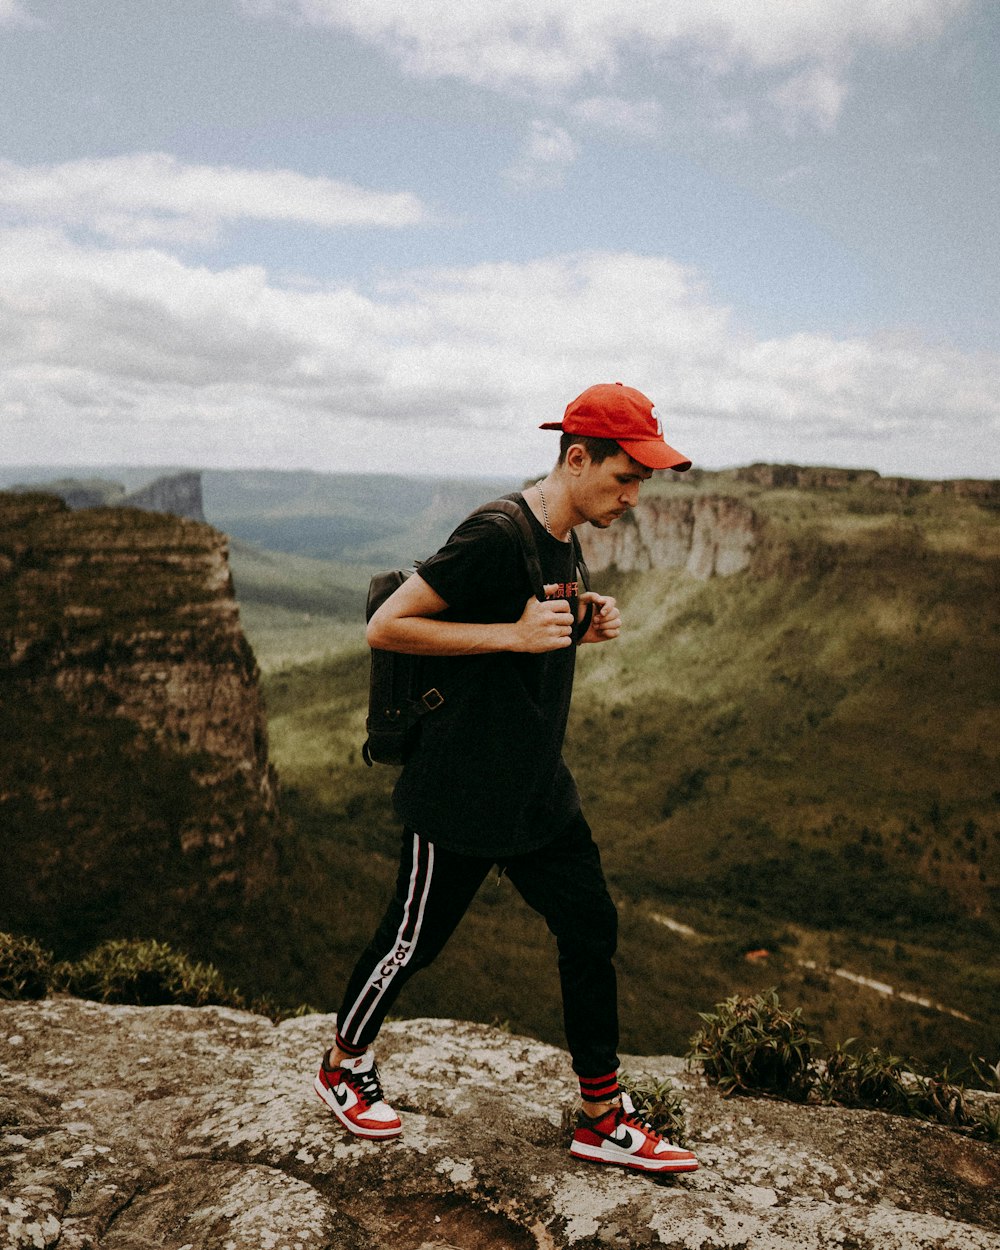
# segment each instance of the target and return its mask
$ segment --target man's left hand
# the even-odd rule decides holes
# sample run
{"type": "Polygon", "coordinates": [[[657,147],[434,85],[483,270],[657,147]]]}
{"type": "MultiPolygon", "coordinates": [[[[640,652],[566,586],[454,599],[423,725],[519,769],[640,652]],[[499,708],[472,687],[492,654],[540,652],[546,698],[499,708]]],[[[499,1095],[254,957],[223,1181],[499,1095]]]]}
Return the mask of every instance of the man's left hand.
{"type": "Polygon", "coordinates": [[[621,631],[622,619],[615,598],[588,591],[580,595],[580,603],[584,605],[591,604],[593,608],[593,616],[586,634],[580,639],[581,643],[594,643],[610,641],[618,637],[621,631]]]}

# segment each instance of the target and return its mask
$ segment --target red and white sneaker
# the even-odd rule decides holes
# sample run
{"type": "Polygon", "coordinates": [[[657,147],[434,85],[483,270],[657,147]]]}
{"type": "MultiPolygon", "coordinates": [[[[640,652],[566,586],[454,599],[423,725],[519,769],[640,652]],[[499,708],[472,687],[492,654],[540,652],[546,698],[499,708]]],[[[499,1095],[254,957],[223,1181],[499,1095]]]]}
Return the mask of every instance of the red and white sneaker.
{"type": "Polygon", "coordinates": [[[384,1100],[373,1052],[370,1048],[357,1058],[344,1060],[339,1067],[328,1068],[330,1052],[326,1053],[314,1082],[315,1092],[347,1129],[354,1134],[364,1138],[381,1139],[396,1137],[401,1133],[402,1125],[396,1113],[384,1100]]]}
{"type": "Polygon", "coordinates": [[[647,1172],[677,1173],[697,1170],[698,1163],[695,1155],[671,1144],[636,1112],[629,1096],[622,1093],[622,1104],[595,1121],[581,1113],[570,1148],[571,1154],[577,1158],[594,1162],[608,1163],[647,1172]]]}

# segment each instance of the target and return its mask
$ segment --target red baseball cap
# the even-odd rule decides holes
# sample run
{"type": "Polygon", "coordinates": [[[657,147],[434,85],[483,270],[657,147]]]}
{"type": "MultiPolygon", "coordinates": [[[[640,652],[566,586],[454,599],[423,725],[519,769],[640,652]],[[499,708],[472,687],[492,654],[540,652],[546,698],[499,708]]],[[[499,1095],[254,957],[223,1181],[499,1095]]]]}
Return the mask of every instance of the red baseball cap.
{"type": "Polygon", "coordinates": [[[614,440],[630,457],[647,468],[683,471],[691,468],[691,461],[664,442],[661,423],[655,414],[653,402],[642,393],[620,383],[592,385],[567,406],[562,422],[550,422],[540,425],[541,429],[556,429],[567,433],[614,440]]]}

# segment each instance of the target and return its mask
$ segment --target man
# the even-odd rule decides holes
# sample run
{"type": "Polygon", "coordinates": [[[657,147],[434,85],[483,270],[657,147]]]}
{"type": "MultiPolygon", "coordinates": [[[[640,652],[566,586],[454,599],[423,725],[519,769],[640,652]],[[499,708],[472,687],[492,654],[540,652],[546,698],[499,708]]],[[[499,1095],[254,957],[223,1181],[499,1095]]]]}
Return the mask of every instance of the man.
{"type": "Polygon", "coordinates": [[[579,589],[570,531],[585,523],[604,529],[636,505],[642,483],[657,469],[688,469],[691,463],[667,445],[649,398],[617,382],[590,387],[567,407],[563,420],[540,428],[562,430],[558,464],[543,480],[517,497],[535,535],[547,598],[540,602],[532,592],[517,539],[493,521],[475,514],[376,610],[366,632],[371,647],[428,657],[435,685],[446,694],[444,705],[422,718],[419,739],[394,788],[394,806],[405,827],[395,898],[349,980],[337,1019],[337,1033],[315,1079],[315,1091],[348,1130],[367,1139],[393,1138],[401,1132],[401,1121],[385,1100],[371,1048],[385,1015],[408,978],[438,955],[492,867],[498,866],[556,935],[566,1037],[583,1102],[570,1150],[578,1158],[656,1172],[692,1171],[698,1166],[694,1156],[669,1144],[640,1118],[618,1086],[618,1019],[614,955],[618,921],[573,778],[562,759],[577,644],[609,643],[620,635],[621,615],[613,597],[579,589]]]}

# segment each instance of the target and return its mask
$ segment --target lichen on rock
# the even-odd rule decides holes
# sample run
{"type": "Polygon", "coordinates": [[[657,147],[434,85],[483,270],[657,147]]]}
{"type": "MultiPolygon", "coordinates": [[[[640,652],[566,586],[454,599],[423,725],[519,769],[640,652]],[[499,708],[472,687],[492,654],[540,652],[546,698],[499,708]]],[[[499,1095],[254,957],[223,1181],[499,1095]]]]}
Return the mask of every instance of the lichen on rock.
{"type": "Polygon", "coordinates": [[[676,1059],[627,1057],[629,1072],[674,1080],[687,1105],[690,1141],[702,1164],[694,1175],[659,1179],[575,1161],[568,1154],[563,1112],[573,1104],[575,1081],[565,1052],[475,1023],[418,1019],[385,1025],[379,1050],[384,1084],[405,1122],[402,1138],[382,1144],[348,1136],[311,1091],[313,1072],[333,1032],[334,1018],[315,1014],[274,1025],[264,1018],[226,1008],[114,1007],[58,997],[31,1004],[0,1003],[0,1242],[4,1250],[133,1250],[136,1246],[196,1250],[376,1250],[445,1250],[564,1250],[569,1247],[665,1246],[680,1250],[833,1250],[995,1250],[1000,1236],[1000,1151],[943,1129],[878,1113],[721,1097],[676,1059]]]}

